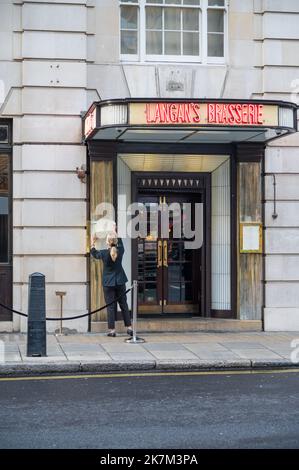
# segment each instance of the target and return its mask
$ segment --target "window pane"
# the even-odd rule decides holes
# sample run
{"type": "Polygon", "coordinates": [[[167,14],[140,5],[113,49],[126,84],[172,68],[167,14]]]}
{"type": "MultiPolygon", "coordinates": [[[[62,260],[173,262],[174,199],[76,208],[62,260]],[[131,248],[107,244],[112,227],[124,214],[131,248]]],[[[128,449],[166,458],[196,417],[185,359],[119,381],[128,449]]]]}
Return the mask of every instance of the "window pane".
{"type": "Polygon", "coordinates": [[[198,56],[199,54],[199,34],[197,33],[184,33],[183,36],[183,54],[186,55],[191,55],[198,56]]]}
{"type": "Polygon", "coordinates": [[[168,298],[170,302],[180,302],[180,284],[178,283],[170,283],[168,289],[168,298]]]}
{"type": "Polygon", "coordinates": [[[1,125],[0,128],[0,142],[3,143],[8,143],[8,126],[6,125],[1,125]]]}
{"type": "Polygon", "coordinates": [[[137,54],[138,51],[137,46],[137,31],[122,31],[121,34],[121,53],[124,54],[137,54]]]}
{"type": "MultiPolygon", "coordinates": [[[[0,213],[0,262],[3,263],[7,263],[8,261],[8,215],[4,215],[0,213]]],[[[1,203],[1,199],[5,199],[4,198],[0,198],[0,205],[1,203]]],[[[2,210],[0,206],[0,211],[2,210]]]]}
{"type": "Polygon", "coordinates": [[[183,4],[186,5],[200,5],[200,0],[183,0],[183,4]]]}
{"type": "Polygon", "coordinates": [[[162,54],[162,32],[147,31],[146,36],[146,50],[147,54],[162,54]]]}
{"type": "Polygon", "coordinates": [[[168,267],[168,281],[171,282],[180,282],[181,270],[181,265],[179,264],[173,264],[168,267]]]}
{"type": "Polygon", "coordinates": [[[126,2],[133,3],[137,3],[140,1],[138,0],[120,0],[121,3],[128,3],[126,2]]]}
{"type": "Polygon", "coordinates": [[[151,4],[156,3],[162,4],[163,2],[163,0],[146,0],[146,3],[153,3],[151,4]]]}
{"type": "Polygon", "coordinates": [[[199,29],[199,15],[198,10],[192,9],[184,9],[183,12],[183,30],[186,31],[198,31],[199,29]]]}
{"type": "Polygon", "coordinates": [[[140,283],[138,283],[138,301],[139,303],[143,303],[144,301],[144,285],[140,283]]]}
{"type": "Polygon", "coordinates": [[[188,282],[184,284],[181,284],[181,301],[189,301],[189,302],[193,300],[193,295],[192,291],[193,291],[191,282],[188,282]]]}
{"type": "Polygon", "coordinates": [[[224,6],[224,0],[209,0],[209,3],[208,1],[209,6],[224,6]]]}
{"type": "Polygon", "coordinates": [[[144,298],[145,302],[153,302],[157,301],[157,287],[156,283],[150,283],[146,282],[144,286],[145,287],[144,294],[144,298]]]}
{"type": "Polygon", "coordinates": [[[208,13],[208,32],[223,32],[224,30],[224,15],[223,11],[215,10],[209,10],[208,13]]]}
{"type": "Polygon", "coordinates": [[[146,8],[146,28],[148,29],[161,30],[162,28],[162,8],[153,7],[150,7],[146,8]]]}
{"type": "Polygon", "coordinates": [[[180,5],[182,2],[182,0],[165,0],[165,4],[173,4],[180,5]]]}
{"type": "Polygon", "coordinates": [[[192,264],[193,263],[183,263],[182,266],[182,281],[188,281],[192,282],[193,273],[192,264]]]}
{"type": "Polygon", "coordinates": [[[165,32],[165,54],[170,55],[180,55],[181,53],[181,42],[180,37],[181,39],[181,33],[179,32],[165,32]]]}
{"type": "Polygon", "coordinates": [[[138,11],[136,7],[132,6],[124,6],[122,7],[121,8],[121,28],[124,29],[137,29],[138,15],[138,11]]]}
{"type": "Polygon", "coordinates": [[[165,30],[180,30],[181,28],[181,22],[180,18],[181,14],[181,9],[175,8],[166,8],[164,11],[164,24],[165,30]]]}
{"type": "Polygon", "coordinates": [[[208,34],[208,56],[211,57],[223,57],[224,55],[224,38],[222,34],[208,34]]]}

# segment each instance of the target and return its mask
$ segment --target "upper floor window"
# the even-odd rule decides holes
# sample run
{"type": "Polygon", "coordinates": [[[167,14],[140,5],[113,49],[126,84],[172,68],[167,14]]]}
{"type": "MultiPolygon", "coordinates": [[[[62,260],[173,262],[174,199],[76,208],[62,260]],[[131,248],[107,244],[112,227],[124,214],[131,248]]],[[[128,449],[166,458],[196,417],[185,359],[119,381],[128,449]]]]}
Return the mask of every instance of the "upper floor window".
{"type": "Polygon", "coordinates": [[[226,42],[226,0],[120,0],[120,47],[122,60],[147,60],[162,61],[160,60],[212,63],[223,63],[225,58],[226,42]]]}

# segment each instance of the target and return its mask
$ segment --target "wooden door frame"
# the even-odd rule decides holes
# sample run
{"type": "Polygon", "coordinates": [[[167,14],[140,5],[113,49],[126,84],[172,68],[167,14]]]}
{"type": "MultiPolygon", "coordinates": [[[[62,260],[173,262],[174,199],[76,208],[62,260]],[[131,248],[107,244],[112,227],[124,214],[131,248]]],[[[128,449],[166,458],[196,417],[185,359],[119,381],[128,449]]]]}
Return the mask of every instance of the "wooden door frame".
{"type": "MultiPolygon", "coordinates": [[[[230,199],[231,203],[231,309],[226,311],[216,311],[211,309],[211,252],[206,261],[210,271],[209,278],[209,282],[205,289],[206,293],[206,306],[202,306],[202,311],[206,312],[206,317],[225,317],[233,319],[238,317],[238,304],[237,287],[238,277],[237,272],[238,266],[237,262],[238,244],[237,197],[238,199],[237,186],[237,165],[238,147],[235,143],[223,144],[212,143],[204,144],[193,144],[182,142],[178,144],[174,143],[163,143],[108,141],[87,140],[88,150],[87,167],[89,170],[89,159],[114,159],[115,163],[114,167],[115,171],[114,180],[115,199],[117,199],[117,166],[116,162],[119,154],[129,154],[146,153],[157,154],[198,155],[202,154],[209,155],[226,155],[230,157],[231,173],[231,195],[230,199]]],[[[87,220],[89,220],[89,199],[87,202],[87,220]]],[[[250,155],[255,156],[254,144],[250,155]]],[[[211,251],[211,238],[209,235],[208,240],[211,251]]],[[[211,194],[209,190],[209,203],[211,206],[211,194]]],[[[87,255],[87,262],[89,266],[89,254],[87,255]]],[[[89,291],[89,300],[90,298],[90,289],[89,291]]],[[[89,275],[89,267],[88,268],[88,277],[89,275]]]]}

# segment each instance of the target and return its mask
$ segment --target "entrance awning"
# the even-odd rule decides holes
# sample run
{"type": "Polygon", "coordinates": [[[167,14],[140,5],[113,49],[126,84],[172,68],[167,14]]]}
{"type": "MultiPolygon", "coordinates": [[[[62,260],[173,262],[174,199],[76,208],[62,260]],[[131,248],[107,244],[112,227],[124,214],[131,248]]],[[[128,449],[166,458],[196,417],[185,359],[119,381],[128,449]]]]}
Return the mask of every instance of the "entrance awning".
{"type": "Polygon", "coordinates": [[[289,102],[261,100],[207,100],[157,99],[125,99],[94,102],[83,117],[83,137],[85,141],[91,140],[102,141],[166,143],[188,143],[192,144],[203,143],[245,143],[265,143],[271,140],[297,131],[297,105],[289,102]]]}

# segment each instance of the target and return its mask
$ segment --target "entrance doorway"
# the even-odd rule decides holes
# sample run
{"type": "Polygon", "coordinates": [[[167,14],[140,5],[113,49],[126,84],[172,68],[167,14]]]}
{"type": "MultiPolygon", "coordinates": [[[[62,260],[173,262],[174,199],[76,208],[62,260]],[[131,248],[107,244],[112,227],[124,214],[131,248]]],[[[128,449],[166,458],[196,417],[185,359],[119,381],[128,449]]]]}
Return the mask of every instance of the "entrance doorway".
{"type": "MultiPolygon", "coordinates": [[[[8,141],[8,125],[2,126],[0,124],[0,301],[5,305],[12,307],[12,209],[11,186],[12,173],[11,164],[11,154],[8,150],[8,145],[1,150],[1,140],[8,141]]],[[[12,314],[6,309],[0,307],[0,321],[12,321],[12,314]]]]}
{"type": "Polygon", "coordinates": [[[209,270],[205,270],[207,253],[206,246],[207,238],[206,233],[207,203],[210,199],[206,197],[206,174],[196,178],[191,175],[177,174],[169,178],[161,173],[139,177],[135,174],[136,201],[144,206],[145,212],[146,235],[133,241],[133,255],[132,259],[134,276],[138,281],[138,310],[140,315],[189,315],[196,316],[205,314],[205,291],[209,270]],[[203,217],[201,221],[202,242],[198,248],[192,245],[198,236],[198,232],[192,239],[190,235],[197,227],[199,212],[203,217]],[[186,233],[185,217],[189,217],[189,227],[190,233],[186,233]],[[168,211],[165,219],[163,214],[164,210],[168,211]]]}

